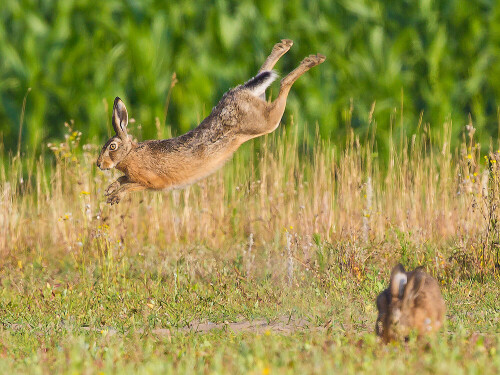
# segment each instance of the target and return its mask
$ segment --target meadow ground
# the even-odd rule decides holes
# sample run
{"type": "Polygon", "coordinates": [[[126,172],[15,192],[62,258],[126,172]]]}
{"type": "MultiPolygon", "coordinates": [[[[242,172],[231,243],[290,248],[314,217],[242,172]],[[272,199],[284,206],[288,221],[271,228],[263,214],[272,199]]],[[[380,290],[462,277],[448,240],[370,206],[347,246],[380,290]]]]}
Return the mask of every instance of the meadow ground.
{"type": "Polygon", "coordinates": [[[287,132],[246,144],[225,167],[211,177],[181,191],[136,193],[112,208],[104,203],[103,190],[116,174],[96,170],[97,145],[79,145],[79,133],[69,126],[66,141],[49,146],[56,159],[1,154],[0,186],[0,373],[239,373],[262,374],[307,373],[454,373],[494,374],[500,372],[499,229],[500,186],[497,175],[497,150],[484,155],[474,140],[472,127],[458,150],[449,150],[449,128],[444,128],[442,139],[432,140],[441,147],[430,148],[431,129],[423,125],[421,132],[390,146],[388,162],[384,167],[370,138],[361,141],[352,135],[347,145],[300,141],[293,124],[287,132]],[[442,332],[428,340],[382,345],[374,335],[376,295],[386,287],[391,267],[400,261],[409,269],[421,264],[440,281],[447,308],[447,322],[442,332]]]}

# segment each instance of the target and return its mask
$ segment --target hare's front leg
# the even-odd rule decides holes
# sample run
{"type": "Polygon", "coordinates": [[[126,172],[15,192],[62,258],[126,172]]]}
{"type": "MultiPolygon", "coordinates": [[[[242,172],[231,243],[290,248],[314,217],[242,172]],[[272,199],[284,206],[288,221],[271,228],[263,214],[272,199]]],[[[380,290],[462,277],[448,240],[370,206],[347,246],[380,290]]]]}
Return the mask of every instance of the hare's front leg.
{"type": "Polygon", "coordinates": [[[107,203],[111,204],[111,205],[119,203],[119,201],[129,192],[145,190],[148,188],[145,186],[135,182],[131,182],[127,180],[127,181],[120,184],[119,188],[114,191],[109,195],[107,199],[107,203]]]}
{"type": "Polygon", "coordinates": [[[127,182],[129,182],[128,177],[124,175],[124,176],[119,177],[118,179],[108,186],[106,190],[104,195],[107,196],[111,195],[113,193],[123,184],[127,182]]]}

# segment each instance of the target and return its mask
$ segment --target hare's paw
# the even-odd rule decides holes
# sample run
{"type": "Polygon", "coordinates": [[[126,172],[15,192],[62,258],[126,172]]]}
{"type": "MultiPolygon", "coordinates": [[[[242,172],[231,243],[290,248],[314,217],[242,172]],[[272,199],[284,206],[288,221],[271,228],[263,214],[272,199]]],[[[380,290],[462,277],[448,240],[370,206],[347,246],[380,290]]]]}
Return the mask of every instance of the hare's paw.
{"type": "Polygon", "coordinates": [[[281,42],[277,43],[273,48],[273,52],[278,52],[278,51],[283,54],[287,52],[292,46],[293,45],[293,41],[289,39],[282,39],[281,42]]]}
{"type": "Polygon", "coordinates": [[[116,181],[114,182],[108,186],[105,192],[105,196],[110,196],[112,194],[119,188],[120,184],[118,181],[116,181]]]}
{"type": "Polygon", "coordinates": [[[309,68],[313,67],[320,64],[325,61],[326,57],[324,55],[320,54],[315,54],[317,55],[311,55],[305,58],[301,63],[301,65],[305,65],[309,68]]]}
{"type": "Polygon", "coordinates": [[[114,194],[109,195],[106,202],[111,205],[117,204],[119,203],[121,198],[119,194],[114,193],[114,194]]]}

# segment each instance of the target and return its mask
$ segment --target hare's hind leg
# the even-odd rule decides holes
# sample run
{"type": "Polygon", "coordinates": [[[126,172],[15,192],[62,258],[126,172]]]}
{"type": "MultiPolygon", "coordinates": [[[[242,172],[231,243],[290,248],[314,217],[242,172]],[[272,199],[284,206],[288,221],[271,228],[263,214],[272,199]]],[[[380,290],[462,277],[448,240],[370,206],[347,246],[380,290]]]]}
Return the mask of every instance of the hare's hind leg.
{"type": "Polygon", "coordinates": [[[311,55],[302,60],[299,66],[281,80],[280,87],[280,91],[279,96],[283,95],[287,96],[290,89],[293,84],[297,79],[311,68],[324,62],[326,58],[325,56],[320,54],[311,55]]]}
{"type": "Polygon", "coordinates": [[[269,112],[267,117],[267,121],[259,125],[258,133],[254,135],[257,136],[270,133],[278,127],[284,112],[288,95],[292,85],[297,79],[311,68],[325,61],[325,56],[319,54],[315,55],[310,55],[302,61],[298,67],[281,80],[280,87],[280,91],[278,97],[272,103],[268,104],[269,112]]]}
{"type": "MultiPolygon", "coordinates": [[[[259,70],[259,74],[263,72],[272,70],[275,65],[280,58],[290,49],[293,44],[293,41],[288,39],[282,39],[279,43],[275,44],[270,55],[267,58],[264,63],[259,70]]],[[[260,95],[261,99],[265,101],[266,97],[265,92],[260,95]]]]}
{"type": "Polygon", "coordinates": [[[282,39],[279,43],[275,44],[270,55],[269,55],[260,69],[259,72],[260,73],[264,71],[272,70],[275,65],[280,58],[290,49],[293,44],[293,41],[288,39],[282,39]]]}

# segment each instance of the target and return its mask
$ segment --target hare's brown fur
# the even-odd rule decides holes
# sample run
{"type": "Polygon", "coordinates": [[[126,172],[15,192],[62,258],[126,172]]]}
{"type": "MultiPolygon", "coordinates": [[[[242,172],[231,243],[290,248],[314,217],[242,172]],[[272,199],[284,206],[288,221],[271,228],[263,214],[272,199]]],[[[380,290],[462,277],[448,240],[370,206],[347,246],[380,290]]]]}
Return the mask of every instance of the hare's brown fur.
{"type": "Polygon", "coordinates": [[[433,277],[426,273],[420,268],[407,273],[399,263],[392,271],[389,287],[377,297],[377,308],[379,313],[376,324],[376,333],[386,342],[403,337],[407,337],[411,330],[416,331],[419,337],[438,330],[443,325],[445,318],[445,304],[441,294],[438,282],[433,277]]]}
{"type": "Polygon", "coordinates": [[[272,102],[265,102],[265,90],[275,78],[275,73],[271,71],[277,61],[293,44],[291,40],[284,40],[274,46],[273,50],[261,68],[258,75],[248,82],[233,89],[226,93],[208,117],[201,122],[198,127],[179,137],[163,140],[150,140],[138,143],[132,141],[127,133],[128,115],[124,104],[119,98],[115,99],[113,114],[113,124],[116,134],[103,147],[96,164],[102,169],[116,168],[125,174],[107,188],[108,203],[118,203],[127,192],[148,189],[162,189],[179,187],[190,184],[212,173],[224,163],[245,141],[274,131],[279,124],[285,108],[288,93],[295,80],[312,67],[323,62],[326,58],[321,55],[312,55],[304,59],[299,66],[282,80],[278,97],[272,102]]]}

